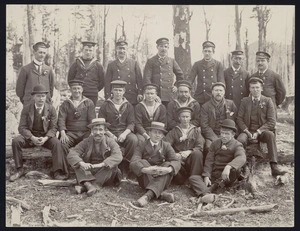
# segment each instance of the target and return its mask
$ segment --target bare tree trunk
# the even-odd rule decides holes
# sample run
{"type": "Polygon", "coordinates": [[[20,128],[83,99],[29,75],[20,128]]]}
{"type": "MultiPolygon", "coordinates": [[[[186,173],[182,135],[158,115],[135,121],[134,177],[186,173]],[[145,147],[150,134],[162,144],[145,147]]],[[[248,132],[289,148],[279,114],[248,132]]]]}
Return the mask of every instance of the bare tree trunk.
{"type": "Polygon", "coordinates": [[[144,15],[143,21],[141,27],[137,40],[137,42],[135,52],[135,56],[138,61],[139,55],[138,57],[139,45],[141,37],[145,24],[146,19],[146,15],[144,15]]]}
{"type": "Polygon", "coordinates": [[[238,5],[235,5],[235,24],[236,40],[236,50],[241,50],[241,38],[240,31],[242,23],[242,11],[239,13],[238,5]]]}
{"type": "Polygon", "coordinates": [[[204,8],[203,6],[203,11],[205,20],[206,32],[206,40],[209,40],[209,38],[211,27],[211,21],[208,20],[205,9],[204,8]]]}
{"type": "Polygon", "coordinates": [[[189,6],[181,5],[174,5],[173,8],[173,17],[174,39],[174,51],[175,59],[184,73],[186,79],[191,69],[191,62],[190,39],[190,31],[189,22],[191,18],[192,14],[189,9],[189,6]]]}
{"type": "Polygon", "coordinates": [[[106,42],[106,24],[107,16],[109,12],[109,7],[105,6],[104,5],[103,27],[103,65],[104,69],[106,69],[108,60],[108,51],[106,45],[107,45],[106,42]]]}
{"type": "Polygon", "coordinates": [[[292,40],[292,47],[291,45],[292,51],[291,50],[292,55],[292,65],[294,65],[295,61],[295,14],[294,12],[293,21],[293,25],[292,40]]]}
{"type": "Polygon", "coordinates": [[[244,45],[245,55],[246,67],[245,65],[246,70],[248,70],[249,64],[249,53],[248,38],[248,29],[246,29],[245,34],[245,41],[244,45]]]}
{"type": "MultiPolygon", "coordinates": [[[[35,17],[34,6],[32,5],[27,5],[27,16],[28,34],[29,44],[28,44],[31,50],[32,50],[32,46],[33,46],[35,41],[34,37],[34,33],[35,21],[34,23],[35,17]]],[[[31,51],[30,60],[32,60],[33,56],[33,54],[31,51]]]]}

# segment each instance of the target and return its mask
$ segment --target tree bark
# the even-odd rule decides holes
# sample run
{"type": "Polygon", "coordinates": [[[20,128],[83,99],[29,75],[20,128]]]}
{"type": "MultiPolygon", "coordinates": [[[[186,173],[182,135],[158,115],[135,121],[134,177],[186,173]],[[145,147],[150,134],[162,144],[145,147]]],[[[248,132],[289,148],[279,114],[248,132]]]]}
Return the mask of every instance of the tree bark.
{"type": "Polygon", "coordinates": [[[240,50],[242,49],[241,44],[241,38],[240,31],[242,23],[242,10],[239,14],[239,10],[238,5],[235,5],[235,24],[236,40],[236,50],[240,50]]]}
{"type": "Polygon", "coordinates": [[[245,34],[245,41],[244,45],[245,57],[245,66],[246,70],[248,70],[249,64],[249,53],[248,38],[248,29],[246,29],[245,34]]]}
{"type": "Polygon", "coordinates": [[[109,7],[105,6],[104,5],[103,27],[103,65],[104,69],[106,69],[108,60],[108,53],[106,41],[106,36],[107,16],[109,12],[109,7]]]}

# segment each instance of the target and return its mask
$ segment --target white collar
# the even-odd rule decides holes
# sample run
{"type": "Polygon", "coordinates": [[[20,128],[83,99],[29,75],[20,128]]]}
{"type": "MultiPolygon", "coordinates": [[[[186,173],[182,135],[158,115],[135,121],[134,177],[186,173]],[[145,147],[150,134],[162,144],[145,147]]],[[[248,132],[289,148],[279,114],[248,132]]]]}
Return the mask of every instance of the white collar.
{"type": "Polygon", "coordinates": [[[168,56],[160,56],[158,53],[158,57],[161,59],[163,59],[168,56]]]}
{"type": "Polygon", "coordinates": [[[40,108],[42,108],[42,111],[44,107],[44,103],[42,107],[38,107],[35,103],[35,109],[40,108]]]}
{"type": "Polygon", "coordinates": [[[39,66],[43,64],[43,62],[37,61],[34,57],[33,61],[35,65],[39,66]]]}
{"type": "Polygon", "coordinates": [[[256,98],[252,96],[251,97],[253,102],[255,98],[256,99],[259,101],[260,101],[261,97],[261,96],[257,98],[256,98]]]}
{"type": "Polygon", "coordinates": [[[150,141],[150,142],[152,146],[157,145],[160,143],[158,142],[156,143],[152,142],[151,138],[150,141]]]}
{"type": "Polygon", "coordinates": [[[265,69],[264,71],[261,72],[259,69],[258,73],[264,74],[268,69],[269,68],[265,69]]]}
{"type": "Polygon", "coordinates": [[[241,66],[237,69],[236,69],[232,66],[233,71],[237,72],[238,71],[240,70],[241,66]]]}
{"type": "Polygon", "coordinates": [[[124,63],[126,59],[126,56],[125,58],[121,60],[120,58],[116,58],[118,59],[120,63],[124,63]]]}

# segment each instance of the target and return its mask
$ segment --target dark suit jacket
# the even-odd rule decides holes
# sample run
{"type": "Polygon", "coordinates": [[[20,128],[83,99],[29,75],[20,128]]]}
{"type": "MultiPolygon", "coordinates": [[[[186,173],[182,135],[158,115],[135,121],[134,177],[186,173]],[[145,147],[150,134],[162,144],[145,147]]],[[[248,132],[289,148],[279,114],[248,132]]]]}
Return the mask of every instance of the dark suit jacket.
{"type": "MultiPolygon", "coordinates": [[[[32,135],[32,130],[34,118],[34,110],[35,104],[36,103],[32,102],[29,104],[24,106],[21,113],[20,122],[18,129],[19,133],[26,139],[29,139],[33,134],[32,135]]],[[[47,134],[44,136],[53,137],[56,135],[57,128],[56,126],[57,120],[57,114],[54,107],[52,105],[45,103],[42,116],[43,118],[43,124],[44,132],[47,134]]]]}
{"type": "Polygon", "coordinates": [[[47,102],[49,103],[51,102],[51,98],[53,95],[54,85],[55,81],[53,69],[51,67],[44,64],[42,65],[41,74],[39,73],[38,72],[33,62],[31,62],[31,63],[21,68],[19,74],[16,85],[16,93],[20,100],[24,105],[29,104],[33,99],[31,94],[33,87],[37,85],[38,84],[43,84],[45,87],[49,92],[47,95],[47,102]]]}
{"type": "Polygon", "coordinates": [[[181,165],[180,161],[177,157],[174,150],[170,144],[168,142],[162,141],[161,141],[154,151],[153,148],[150,142],[150,138],[140,144],[136,149],[134,153],[130,162],[130,167],[131,171],[135,173],[137,176],[141,176],[142,174],[141,170],[142,168],[151,166],[156,165],[167,167],[172,166],[174,170],[174,175],[176,175],[180,169],[181,165]]]}
{"type": "MultiPolygon", "coordinates": [[[[258,115],[260,128],[259,129],[261,132],[266,131],[274,131],[274,130],[276,123],[276,118],[274,105],[271,99],[262,95],[260,101],[258,109],[258,115]]],[[[251,122],[252,98],[250,97],[246,97],[242,99],[242,100],[239,111],[237,117],[237,125],[243,132],[247,127],[249,130],[251,122]]]]}
{"type": "Polygon", "coordinates": [[[144,71],[143,84],[153,83],[158,85],[160,87],[158,96],[159,95],[160,96],[162,101],[169,101],[173,98],[172,88],[177,80],[184,80],[184,76],[183,72],[175,60],[175,59],[169,57],[165,57],[162,63],[159,61],[159,57],[160,56],[156,55],[151,58],[147,60],[144,71]],[[176,76],[176,80],[175,81],[174,75],[176,76]]]}

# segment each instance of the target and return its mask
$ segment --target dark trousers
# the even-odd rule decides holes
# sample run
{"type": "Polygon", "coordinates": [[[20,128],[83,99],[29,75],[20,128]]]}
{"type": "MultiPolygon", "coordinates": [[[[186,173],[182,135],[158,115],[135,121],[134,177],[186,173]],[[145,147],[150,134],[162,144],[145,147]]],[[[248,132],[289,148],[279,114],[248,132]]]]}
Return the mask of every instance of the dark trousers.
{"type": "MultiPolygon", "coordinates": [[[[68,167],[66,159],[67,154],[62,147],[62,145],[59,140],[55,137],[52,137],[47,140],[42,146],[46,148],[51,150],[52,156],[52,168],[53,172],[58,171],[56,170],[61,170],[66,173],[68,173],[68,167]]],[[[12,142],[13,155],[15,163],[16,168],[24,167],[23,166],[23,161],[22,157],[23,151],[22,153],[22,148],[27,148],[34,147],[34,144],[30,141],[32,140],[27,140],[22,136],[20,135],[13,139],[12,142]]]]}
{"type": "MultiPolygon", "coordinates": [[[[264,131],[257,137],[258,141],[267,143],[268,152],[268,156],[270,160],[270,162],[274,162],[277,163],[278,157],[277,153],[277,149],[275,135],[273,132],[269,131],[264,131]]],[[[246,147],[248,143],[248,137],[246,133],[242,133],[238,136],[237,140],[240,142],[246,147]]]]}
{"type": "MultiPolygon", "coordinates": [[[[136,135],[132,133],[129,133],[126,138],[124,142],[120,143],[121,142],[118,142],[119,146],[124,148],[124,153],[122,150],[123,157],[123,161],[125,161],[129,163],[138,144],[138,139],[136,135]]],[[[119,137],[117,136],[121,134],[121,133],[119,134],[115,136],[119,137]]]]}
{"type": "Polygon", "coordinates": [[[69,151],[69,148],[73,147],[83,140],[84,139],[90,136],[90,131],[67,131],[66,134],[69,139],[69,141],[68,145],[63,144],[63,147],[66,153],[70,152],[69,151]]]}
{"type": "Polygon", "coordinates": [[[187,158],[187,159],[182,162],[180,170],[177,175],[174,176],[173,182],[176,184],[184,184],[187,178],[192,175],[201,175],[203,170],[203,155],[201,151],[197,150],[198,151],[193,151],[187,158]]]}
{"type": "Polygon", "coordinates": [[[167,108],[169,101],[162,101],[161,103],[167,108]]]}

